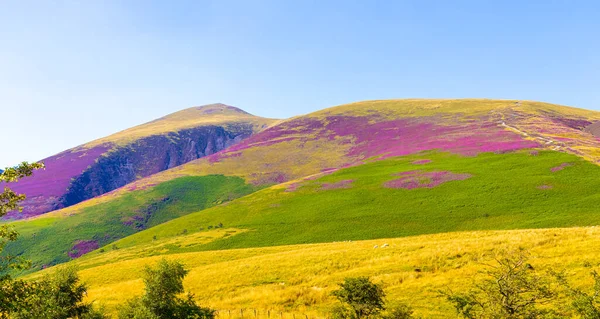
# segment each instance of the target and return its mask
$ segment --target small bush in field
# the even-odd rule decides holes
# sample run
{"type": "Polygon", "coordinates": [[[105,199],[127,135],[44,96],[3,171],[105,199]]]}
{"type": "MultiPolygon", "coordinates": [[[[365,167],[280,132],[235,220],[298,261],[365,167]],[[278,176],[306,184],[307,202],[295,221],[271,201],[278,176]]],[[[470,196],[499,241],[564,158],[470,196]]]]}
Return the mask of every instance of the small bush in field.
{"type": "Polygon", "coordinates": [[[340,289],[333,292],[333,294],[342,304],[335,308],[333,314],[333,318],[350,318],[354,319],[367,318],[378,314],[385,309],[385,302],[384,300],[385,294],[381,286],[370,281],[369,277],[358,277],[354,278],[346,278],[342,284],[340,284],[340,289]]]}
{"type": "Polygon", "coordinates": [[[488,278],[474,285],[473,289],[465,293],[441,292],[453,304],[459,316],[470,319],[535,318],[561,318],[558,312],[547,305],[557,300],[558,293],[550,280],[536,273],[533,267],[527,261],[529,256],[524,252],[516,252],[507,254],[501,258],[497,259],[495,265],[490,265],[485,273],[488,278]]]}
{"type": "Polygon", "coordinates": [[[189,293],[183,296],[180,296],[184,293],[183,278],[188,274],[181,263],[162,259],[155,268],[147,267],[144,271],[145,294],[140,297],[135,298],[127,302],[124,306],[119,309],[119,319],[213,319],[215,315],[215,311],[211,309],[198,306],[193,299],[193,295],[189,293]]]}
{"type": "Polygon", "coordinates": [[[413,312],[412,308],[406,305],[402,304],[401,304],[394,307],[386,310],[380,317],[383,319],[412,319],[413,317],[413,312]]]}

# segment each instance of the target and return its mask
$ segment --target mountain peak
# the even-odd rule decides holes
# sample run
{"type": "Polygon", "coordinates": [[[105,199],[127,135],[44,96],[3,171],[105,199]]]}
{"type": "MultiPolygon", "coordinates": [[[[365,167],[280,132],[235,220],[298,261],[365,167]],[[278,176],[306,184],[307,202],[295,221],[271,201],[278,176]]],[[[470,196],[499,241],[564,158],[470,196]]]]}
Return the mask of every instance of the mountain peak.
{"type": "Polygon", "coordinates": [[[238,114],[251,115],[243,110],[236,107],[228,105],[221,103],[216,103],[200,106],[192,107],[191,109],[200,111],[204,114],[238,114]]]}

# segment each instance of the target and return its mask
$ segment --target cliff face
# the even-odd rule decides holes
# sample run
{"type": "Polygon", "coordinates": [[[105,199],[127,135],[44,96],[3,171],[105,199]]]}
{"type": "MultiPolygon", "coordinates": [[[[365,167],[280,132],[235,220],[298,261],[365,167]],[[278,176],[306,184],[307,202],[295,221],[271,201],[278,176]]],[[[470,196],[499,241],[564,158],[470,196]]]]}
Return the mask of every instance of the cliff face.
{"type": "Polygon", "coordinates": [[[179,132],[144,138],[124,147],[119,147],[102,156],[92,165],[72,181],[66,193],[60,198],[56,208],[66,207],[103,194],[123,186],[139,178],[151,175],[217,152],[237,143],[253,134],[252,125],[238,125],[234,132],[226,130],[223,126],[208,126],[183,130],[179,132]]]}

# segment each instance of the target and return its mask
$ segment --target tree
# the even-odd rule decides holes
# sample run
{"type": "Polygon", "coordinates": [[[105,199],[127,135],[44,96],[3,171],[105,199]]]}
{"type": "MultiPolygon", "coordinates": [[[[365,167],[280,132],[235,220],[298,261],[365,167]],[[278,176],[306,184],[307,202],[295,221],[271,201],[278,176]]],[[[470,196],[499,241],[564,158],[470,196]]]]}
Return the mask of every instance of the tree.
{"type": "Polygon", "coordinates": [[[345,278],[339,289],[332,293],[342,304],[334,309],[333,316],[339,318],[355,319],[366,318],[379,314],[385,307],[385,293],[380,284],[376,284],[370,281],[369,277],[357,277],[355,278],[345,278]]]}
{"type": "Polygon", "coordinates": [[[66,318],[81,319],[97,319],[106,318],[102,311],[94,309],[91,303],[87,303],[83,301],[88,288],[80,282],[76,269],[72,267],[64,267],[58,269],[51,275],[47,275],[39,281],[31,282],[19,282],[25,284],[24,291],[25,292],[19,300],[18,306],[10,315],[10,319],[62,319],[66,318]]]}
{"type": "MultiPolygon", "coordinates": [[[[29,263],[20,257],[1,255],[0,258],[0,318],[8,318],[8,314],[13,311],[18,307],[18,300],[24,297],[28,289],[28,285],[21,281],[14,281],[10,275],[11,270],[28,268],[29,263]]],[[[44,168],[43,163],[35,163],[31,164],[24,162],[19,165],[0,172],[0,186],[4,186],[2,193],[0,193],[0,218],[10,211],[19,210],[23,210],[18,204],[25,199],[25,195],[16,193],[7,186],[10,183],[16,182],[23,177],[31,176],[36,169],[44,168]]],[[[0,254],[7,244],[16,240],[19,234],[11,227],[7,225],[0,225],[0,254]]]]}
{"type": "Polygon", "coordinates": [[[485,273],[488,278],[475,285],[474,289],[466,293],[458,294],[447,292],[441,292],[454,306],[458,314],[465,318],[492,319],[508,318],[512,319],[523,318],[559,318],[560,316],[553,310],[540,306],[554,301],[557,296],[557,292],[546,277],[538,275],[531,265],[527,263],[528,255],[524,252],[518,252],[496,259],[496,265],[489,265],[485,273]]]}
{"type": "Polygon", "coordinates": [[[600,274],[593,270],[591,274],[594,280],[594,285],[590,294],[579,288],[574,288],[569,284],[564,275],[564,273],[555,274],[559,282],[567,291],[567,295],[572,299],[571,304],[576,313],[579,314],[582,319],[600,319],[600,274]]]}
{"type": "Polygon", "coordinates": [[[189,293],[183,297],[180,296],[184,293],[183,278],[189,273],[179,262],[162,259],[154,268],[150,267],[146,267],[144,271],[144,276],[145,292],[143,296],[131,300],[119,310],[119,319],[181,319],[214,319],[215,311],[211,309],[198,306],[193,299],[193,295],[189,293]]]}

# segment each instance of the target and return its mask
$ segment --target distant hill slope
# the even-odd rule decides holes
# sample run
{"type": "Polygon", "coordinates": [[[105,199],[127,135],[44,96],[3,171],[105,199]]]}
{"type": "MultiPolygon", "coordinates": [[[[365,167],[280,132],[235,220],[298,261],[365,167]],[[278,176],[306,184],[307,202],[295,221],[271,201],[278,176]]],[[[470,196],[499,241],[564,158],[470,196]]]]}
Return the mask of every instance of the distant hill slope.
{"type": "MultiPolygon", "coordinates": [[[[583,129],[600,119],[600,113],[544,103],[496,100],[393,100],[363,102],[340,106],[279,122],[235,145],[211,155],[139,180],[106,194],[67,208],[30,220],[14,223],[23,235],[20,241],[7,247],[7,251],[32,257],[37,268],[79,257],[82,253],[112,243],[135,232],[144,231],[116,243],[117,247],[131,247],[152,242],[155,234],[159,240],[173,239],[180,235],[194,234],[187,249],[200,250],[263,246],[336,240],[350,237],[360,239],[473,229],[485,229],[590,225],[598,223],[594,213],[587,205],[595,206],[594,177],[600,168],[582,159],[594,159],[596,138],[583,129]],[[330,173],[314,183],[302,186],[296,191],[270,188],[227,204],[212,207],[269,186],[292,181],[317,178],[330,173]],[[224,238],[214,241],[205,239],[206,230],[222,224],[235,229],[224,238]],[[410,190],[388,188],[381,185],[400,178],[396,186],[446,182],[438,187],[410,190]],[[213,184],[231,191],[227,194],[204,195],[201,190],[213,184]],[[567,214],[544,215],[544,209],[551,209],[554,204],[571,211],[567,214]],[[569,177],[579,181],[577,185],[566,185],[569,177]],[[433,160],[429,163],[413,164],[412,160],[433,160]],[[525,215],[519,209],[525,205],[529,209],[525,215]],[[404,176],[390,175],[419,170],[404,176]],[[529,200],[538,204],[529,208],[529,200]],[[475,198],[479,204],[470,206],[475,198]],[[174,222],[158,225],[175,218],[174,222]],[[556,202],[544,202],[545,197],[556,202]]],[[[177,245],[167,245],[167,249],[153,253],[166,253],[178,251],[177,245]]]]}
{"type": "Polygon", "coordinates": [[[108,262],[164,254],[182,253],[195,251],[214,250],[397,237],[467,230],[516,229],[600,225],[600,197],[596,191],[600,186],[600,167],[574,155],[553,151],[526,150],[503,154],[485,153],[471,157],[432,152],[418,155],[389,158],[331,172],[323,173],[268,188],[219,206],[196,212],[150,228],[115,242],[87,256],[108,262]]]}
{"type": "MultiPolygon", "coordinates": [[[[566,270],[567,277],[578,286],[592,287],[590,272],[600,264],[600,233],[597,227],[579,228],[462,232],[387,239],[211,251],[174,254],[167,257],[184,263],[190,271],[183,284],[192,292],[199,303],[219,310],[223,317],[238,318],[242,308],[246,317],[253,317],[256,309],[259,318],[268,318],[269,313],[285,319],[302,318],[326,318],[338,301],[331,294],[346,277],[369,276],[375,282],[383,284],[390,305],[400,302],[411,305],[420,318],[457,318],[456,309],[440,295],[440,290],[451,290],[456,293],[469,291],[484,275],[486,264],[493,265],[496,254],[526,249],[532,253],[531,266],[543,273],[549,267],[555,271],[566,270]]],[[[89,286],[89,299],[104,305],[111,312],[125,300],[143,293],[142,271],[145,265],[154,265],[163,255],[124,260],[111,260],[109,264],[96,265],[97,260],[78,260],[74,262],[81,270],[80,275],[89,286]]]]}
{"type": "Polygon", "coordinates": [[[70,206],[113,190],[141,178],[214,153],[240,142],[274,122],[273,120],[253,116],[237,108],[220,104],[215,104],[187,109],[66,151],[43,160],[46,165],[46,170],[35,172],[34,176],[27,178],[12,186],[16,192],[24,193],[28,196],[23,214],[10,214],[9,217],[16,218],[27,217],[41,214],[57,209],[70,206]]]}
{"type": "Polygon", "coordinates": [[[467,99],[463,100],[400,100],[368,101],[335,107],[284,121],[226,150],[140,181],[130,186],[156,184],[183,175],[225,174],[239,176],[255,184],[268,184],[284,182],[329,169],[361,164],[366,158],[399,156],[434,149],[470,156],[483,152],[503,152],[536,147],[569,152],[593,161],[600,159],[596,151],[600,146],[600,140],[583,129],[600,119],[600,113],[596,112],[544,103],[524,101],[467,99]]]}

